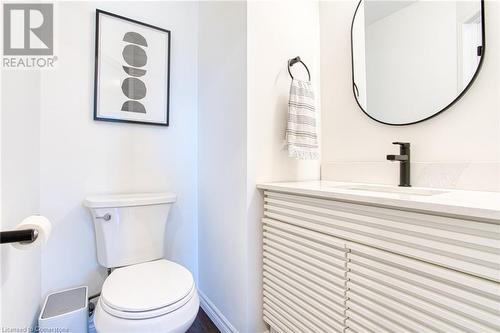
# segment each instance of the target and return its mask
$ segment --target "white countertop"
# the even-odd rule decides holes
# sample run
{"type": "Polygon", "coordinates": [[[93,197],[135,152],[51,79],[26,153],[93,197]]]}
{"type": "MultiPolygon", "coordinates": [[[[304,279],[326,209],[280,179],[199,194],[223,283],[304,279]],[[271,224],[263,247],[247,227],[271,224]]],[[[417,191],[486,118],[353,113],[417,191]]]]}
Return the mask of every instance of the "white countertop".
{"type": "MultiPolygon", "coordinates": [[[[342,186],[371,186],[375,184],[366,184],[323,181],[307,181],[305,182],[287,182],[265,183],[256,186],[260,189],[325,198],[344,201],[390,207],[406,210],[423,211],[441,215],[461,217],[484,220],[495,223],[500,223],[500,192],[467,191],[463,190],[414,188],[425,190],[440,190],[446,192],[432,195],[422,195],[380,192],[342,188],[342,186]]],[[[388,189],[395,187],[387,185],[388,189]]]]}

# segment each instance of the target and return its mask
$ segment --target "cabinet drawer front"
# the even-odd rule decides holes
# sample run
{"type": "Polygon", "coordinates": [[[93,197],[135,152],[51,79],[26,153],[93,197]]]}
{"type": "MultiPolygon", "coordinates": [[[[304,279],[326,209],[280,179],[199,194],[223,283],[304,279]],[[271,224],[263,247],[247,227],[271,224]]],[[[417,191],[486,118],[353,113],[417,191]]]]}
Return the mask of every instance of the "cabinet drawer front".
{"type": "Polygon", "coordinates": [[[263,268],[264,320],[279,332],[343,332],[345,320],[347,253],[345,242],[334,237],[315,232],[270,219],[263,218],[263,268]]]}
{"type": "Polygon", "coordinates": [[[500,225],[425,214],[398,210],[295,195],[265,191],[265,217],[314,231],[382,249],[464,272],[495,281],[500,282],[500,225]]]}
{"type": "Polygon", "coordinates": [[[348,255],[347,311],[348,321],[365,328],[369,331],[408,332],[436,331],[449,332],[500,332],[500,284],[459,272],[399,255],[357,244],[348,244],[351,251],[348,255]]]}

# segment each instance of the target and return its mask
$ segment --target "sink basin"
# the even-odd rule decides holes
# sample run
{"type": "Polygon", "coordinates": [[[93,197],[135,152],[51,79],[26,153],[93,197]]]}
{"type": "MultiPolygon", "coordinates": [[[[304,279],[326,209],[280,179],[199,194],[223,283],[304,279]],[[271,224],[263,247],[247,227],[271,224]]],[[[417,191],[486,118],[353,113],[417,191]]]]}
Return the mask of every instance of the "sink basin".
{"type": "Polygon", "coordinates": [[[447,193],[447,191],[421,188],[403,187],[388,186],[378,185],[358,185],[354,184],[352,185],[333,185],[330,187],[340,189],[361,191],[378,192],[400,194],[414,195],[423,196],[430,196],[447,193]]]}

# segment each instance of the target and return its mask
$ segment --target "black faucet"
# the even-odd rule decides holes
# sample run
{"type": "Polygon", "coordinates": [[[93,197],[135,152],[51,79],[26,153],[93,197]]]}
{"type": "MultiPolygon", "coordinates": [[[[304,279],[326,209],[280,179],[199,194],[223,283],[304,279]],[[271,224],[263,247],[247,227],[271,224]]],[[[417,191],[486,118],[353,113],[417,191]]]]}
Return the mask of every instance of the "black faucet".
{"type": "Polygon", "coordinates": [[[400,145],[400,155],[387,155],[387,160],[392,161],[400,161],[400,182],[399,186],[404,187],[410,187],[410,143],[402,142],[393,142],[393,144],[400,145]]]}

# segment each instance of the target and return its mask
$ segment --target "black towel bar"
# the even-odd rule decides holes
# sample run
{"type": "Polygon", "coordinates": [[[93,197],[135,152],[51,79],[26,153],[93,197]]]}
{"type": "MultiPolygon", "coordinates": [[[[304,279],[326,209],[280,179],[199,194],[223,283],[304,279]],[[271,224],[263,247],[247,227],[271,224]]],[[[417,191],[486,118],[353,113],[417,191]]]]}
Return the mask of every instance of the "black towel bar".
{"type": "Polygon", "coordinates": [[[299,56],[296,57],[288,60],[288,71],[291,78],[294,79],[294,78],[291,71],[291,66],[292,66],[297,63],[301,63],[305,68],[308,74],[309,81],[311,81],[311,75],[309,70],[305,63],[301,60],[299,56]]]}

